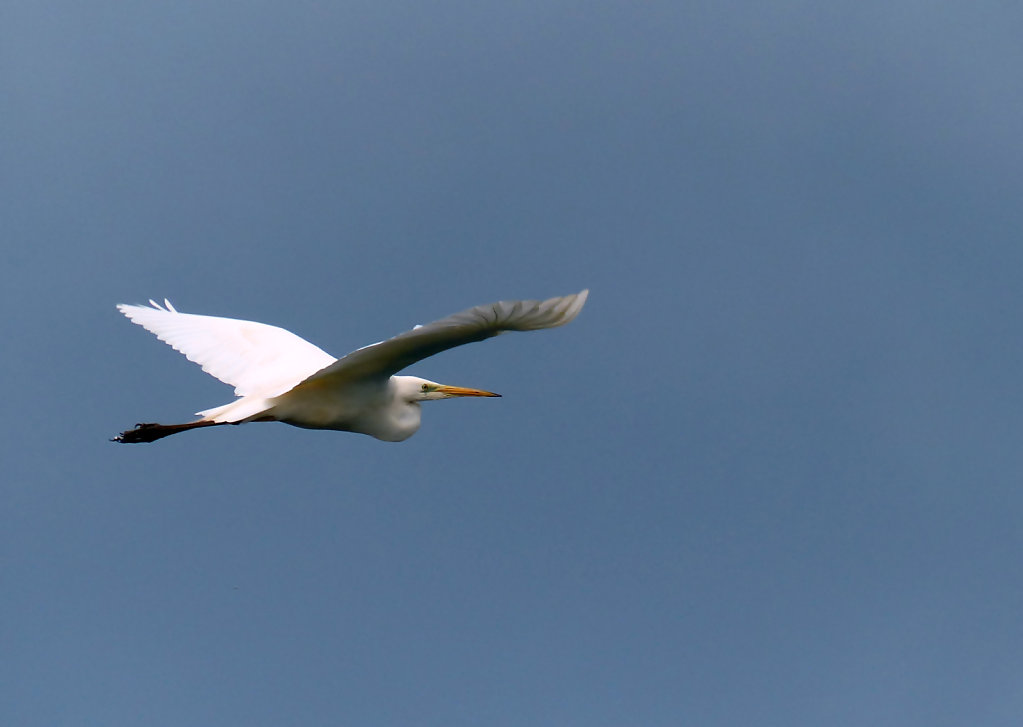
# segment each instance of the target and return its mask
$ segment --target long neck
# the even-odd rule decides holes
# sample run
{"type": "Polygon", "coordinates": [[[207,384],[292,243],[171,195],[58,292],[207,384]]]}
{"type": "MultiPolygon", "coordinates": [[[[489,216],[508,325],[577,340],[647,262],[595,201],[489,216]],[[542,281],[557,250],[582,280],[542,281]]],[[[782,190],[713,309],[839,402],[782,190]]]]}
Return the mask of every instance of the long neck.
{"type": "Polygon", "coordinates": [[[419,429],[421,422],[421,408],[419,402],[411,399],[412,393],[419,387],[410,377],[392,376],[388,384],[388,394],[391,402],[382,410],[381,415],[386,418],[386,432],[374,434],[377,438],[387,441],[402,441],[411,436],[419,429]]]}

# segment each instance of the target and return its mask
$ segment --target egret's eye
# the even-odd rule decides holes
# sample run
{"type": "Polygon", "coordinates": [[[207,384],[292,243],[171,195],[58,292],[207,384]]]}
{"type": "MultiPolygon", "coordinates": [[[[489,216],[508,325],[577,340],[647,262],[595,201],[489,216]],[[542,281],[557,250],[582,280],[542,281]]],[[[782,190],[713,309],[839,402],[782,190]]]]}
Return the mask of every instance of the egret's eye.
{"type": "Polygon", "coordinates": [[[424,383],[423,385],[422,383],[421,389],[424,393],[430,390],[429,384],[424,383]]]}

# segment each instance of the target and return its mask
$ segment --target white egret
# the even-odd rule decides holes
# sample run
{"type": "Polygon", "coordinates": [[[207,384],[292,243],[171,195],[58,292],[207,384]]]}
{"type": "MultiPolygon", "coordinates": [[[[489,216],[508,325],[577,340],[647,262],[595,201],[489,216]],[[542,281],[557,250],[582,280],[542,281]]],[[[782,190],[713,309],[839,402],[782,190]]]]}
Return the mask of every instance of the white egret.
{"type": "Polygon", "coordinates": [[[216,378],[235,387],[236,401],[198,413],[199,420],[173,425],[146,423],[121,433],[113,441],[128,443],[148,442],[194,428],[251,422],[278,421],[305,428],[341,430],[366,434],[385,441],[404,441],[419,429],[421,417],[420,402],[462,396],[495,397],[500,395],[482,390],[444,385],[418,377],[394,375],[413,363],[450,348],[492,337],[507,331],[525,331],[556,327],[572,321],[583,307],[589,291],[585,290],[577,294],[540,301],[502,301],[472,308],[355,351],[339,359],[285,329],[260,323],[219,317],[179,313],[165,298],[164,306],[150,300],[151,307],[121,304],[116,307],[133,322],[144,327],[216,378]]]}

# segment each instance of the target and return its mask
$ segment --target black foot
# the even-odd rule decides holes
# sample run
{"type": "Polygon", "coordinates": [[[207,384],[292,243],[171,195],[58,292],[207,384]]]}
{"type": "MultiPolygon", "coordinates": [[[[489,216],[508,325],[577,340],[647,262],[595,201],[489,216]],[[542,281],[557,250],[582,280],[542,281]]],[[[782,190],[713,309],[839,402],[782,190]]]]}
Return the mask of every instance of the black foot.
{"type": "Polygon", "coordinates": [[[140,443],[151,442],[170,435],[196,428],[216,425],[216,422],[200,421],[181,424],[165,425],[157,423],[138,423],[134,429],[124,431],[110,441],[121,443],[140,443]]]}
{"type": "MultiPolygon", "coordinates": [[[[134,429],[123,431],[109,441],[123,443],[133,443],[150,442],[159,437],[154,437],[150,435],[157,433],[153,430],[163,429],[163,425],[156,423],[137,423],[134,429]]],[[[166,437],[166,434],[161,435],[166,437]]]]}

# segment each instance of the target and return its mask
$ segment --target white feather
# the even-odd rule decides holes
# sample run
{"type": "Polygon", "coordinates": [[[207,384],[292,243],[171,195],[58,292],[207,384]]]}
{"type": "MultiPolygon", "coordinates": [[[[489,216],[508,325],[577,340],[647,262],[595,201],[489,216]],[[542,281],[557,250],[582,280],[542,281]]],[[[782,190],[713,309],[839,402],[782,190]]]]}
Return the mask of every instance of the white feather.
{"type": "Polygon", "coordinates": [[[202,367],[205,372],[234,387],[236,396],[271,398],[287,391],[304,379],[335,361],[334,357],[300,337],[284,329],[256,322],[210,316],[178,313],[167,300],[163,307],[151,300],[153,307],[121,304],[117,308],[133,322],[143,327],[202,367]]]}

